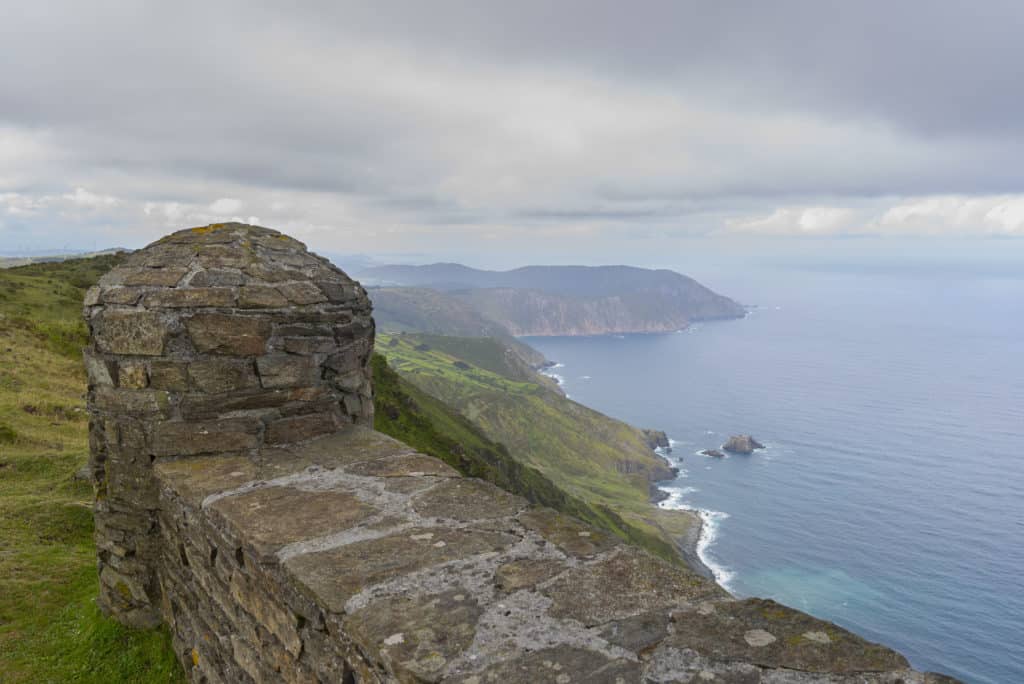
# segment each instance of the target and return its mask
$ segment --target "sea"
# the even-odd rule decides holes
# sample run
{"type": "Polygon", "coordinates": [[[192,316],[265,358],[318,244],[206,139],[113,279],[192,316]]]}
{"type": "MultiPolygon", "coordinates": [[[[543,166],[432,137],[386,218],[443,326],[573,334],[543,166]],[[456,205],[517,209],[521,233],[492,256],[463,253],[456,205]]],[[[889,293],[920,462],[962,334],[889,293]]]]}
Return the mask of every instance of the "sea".
{"type": "Polygon", "coordinates": [[[989,274],[983,269],[927,270],[772,267],[717,275],[702,281],[751,308],[744,319],[697,323],[682,331],[664,334],[525,338],[559,366],[551,369],[572,399],[638,426],[666,430],[672,441],[671,459],[680,469],[679,478],[662,484],[671,497],[660,505],[699,510],[706,523],[698,552],[722,585],[738,597],[767,596],[900,650],[917,669],[939,671],[976,684],[1024,684],[1024,271],[989,274]],[[739,433],[750,434],[768,447],[749,456],[706,457],[697,453],[739,433]]]}

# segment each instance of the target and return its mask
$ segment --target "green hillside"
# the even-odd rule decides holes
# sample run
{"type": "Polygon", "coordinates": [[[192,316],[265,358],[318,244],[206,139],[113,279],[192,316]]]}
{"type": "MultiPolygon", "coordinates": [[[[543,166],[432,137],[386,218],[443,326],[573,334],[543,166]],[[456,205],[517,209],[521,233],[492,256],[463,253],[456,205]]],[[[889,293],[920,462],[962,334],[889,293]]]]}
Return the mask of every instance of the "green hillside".
{"type": "Polygon", "coordinates": [[[672,475],[660,457],[651,451],[641,431],[570,400],[546,386],[535,373],[526,377],[518,372],[498,373],[504,359],[500,341],[443,339],[433,336],[409,335],[380,336],[377,349],[387,357],[389,365],[419,389],[457,411],[491,439],[505,445],[514,459],[535,469],[558,487],[593,511],[612,513],[631,529],[627,532],[658,553],[675,556],[677,541],[688,532],[695,520],[689,513],[657,509],[650,504],[651,482],[672,475]]]}
{"type": "Polygon", "coordinates": [[[6,683],[69,682],[182,682],[184,677],[173,656],[167,630],[131,631],[102,616],[96,607],[97,582],[92,534],[91,487],[73,476],[86,462],[88,450],[84,394],[86,381],[79,354],[87,333],[80,314],[84,289],[112,266],[117,256],[35,265],[0,271],[0,680],[6,683]]]}
{"type": "MultiPolygon", "coordinates": [[[[134,632],[101,615],[95,605],[97,586],[90,485],[74,476],[88,456],[85,378],[79,353],[87,338],[80,311],[85,290],[120,259],[116,255],[0,270],[0,679],[4,682],[183,682],[183,675],[174,658],[166,629],[134,632]]],[[[375,357],[376,428],[442,459],[469,475],[482,477],[539,503],[571,513],[677,561],[673,543],[693,525],[686,513],[659,511],[647,502],[648,471],[663,467],[634,429],[565,399],[535,374],[515,341],[404,335],[381,338],[378,347],[402,373],[392,371],[382,356],[375,357]]]]}

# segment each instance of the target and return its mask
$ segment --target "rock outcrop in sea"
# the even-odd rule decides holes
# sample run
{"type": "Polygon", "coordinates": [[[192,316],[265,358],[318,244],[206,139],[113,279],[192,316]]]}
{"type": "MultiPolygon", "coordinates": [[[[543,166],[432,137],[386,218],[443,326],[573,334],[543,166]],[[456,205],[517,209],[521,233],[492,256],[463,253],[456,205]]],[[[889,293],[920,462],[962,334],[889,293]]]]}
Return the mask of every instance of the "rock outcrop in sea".
{"type": "Polygon", "coordinates": [[[760,443],[750,435],[733,435],[728,440],[721,448],[725,451],[741,454],[751,454],[754,450],[761,449],[765,449],[764,445],[760,443]]]}

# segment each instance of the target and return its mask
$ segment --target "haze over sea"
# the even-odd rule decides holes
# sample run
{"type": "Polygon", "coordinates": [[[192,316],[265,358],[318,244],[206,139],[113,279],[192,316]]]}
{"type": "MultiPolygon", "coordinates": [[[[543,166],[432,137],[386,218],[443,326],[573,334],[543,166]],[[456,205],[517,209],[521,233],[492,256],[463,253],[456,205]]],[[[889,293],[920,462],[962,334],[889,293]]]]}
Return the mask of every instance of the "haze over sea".
{"type": "Polygon", "coordinates": [[[702,555],[731,592],[740,595],[767,596],[835,622],[904,652],[915,667],[945,672],[974,683],[1008,684],[1024,680],[1024,274],[986,274],[984,269],[908,272],[893,268],[864,272],[848,268],[832,270],[768,269],[731,274],[694,274],[714,289],[757,308],[744,320],[702,323],[678,334],[529,339],[530,344],[564,366],[556,370],[573,399],[636,425],[664,429],[675,442],[672,460],[681,459],[681,476],[664,487],[674,495],[664,504],[709,510],[711,538],[702,555]],[[730,433],[751,433],[769,447],[752,455],[715,459],[695,454],[702,448],[718,448],[730,433]]]}

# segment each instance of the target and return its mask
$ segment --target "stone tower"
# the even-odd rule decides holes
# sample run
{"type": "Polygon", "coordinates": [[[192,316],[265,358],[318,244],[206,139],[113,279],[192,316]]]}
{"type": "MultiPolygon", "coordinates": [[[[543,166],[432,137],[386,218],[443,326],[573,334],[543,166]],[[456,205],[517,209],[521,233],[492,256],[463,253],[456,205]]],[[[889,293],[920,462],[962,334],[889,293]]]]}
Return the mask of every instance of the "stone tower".
{"type": "Polygon", "coordinates": [[[156,511],[158,498],[151,470],[154,461],[221,453],[257,455],[263,446],[289,444],[330,433],[349,423],[372,425],[373,411],[370,365],[374,336],[370,302],[363,288],[326,260],[307,251],[302,243],[269,229],[230,222],[185,230],[170,235],[133,254],[86,294],[84,313],[91,335],[85,352],[90,420],[90,465],[96,493],[95,512],[101,608],[128,625],[148,626],[160,623],[160,588],[154,568],[160,545],[156,511]]]}

